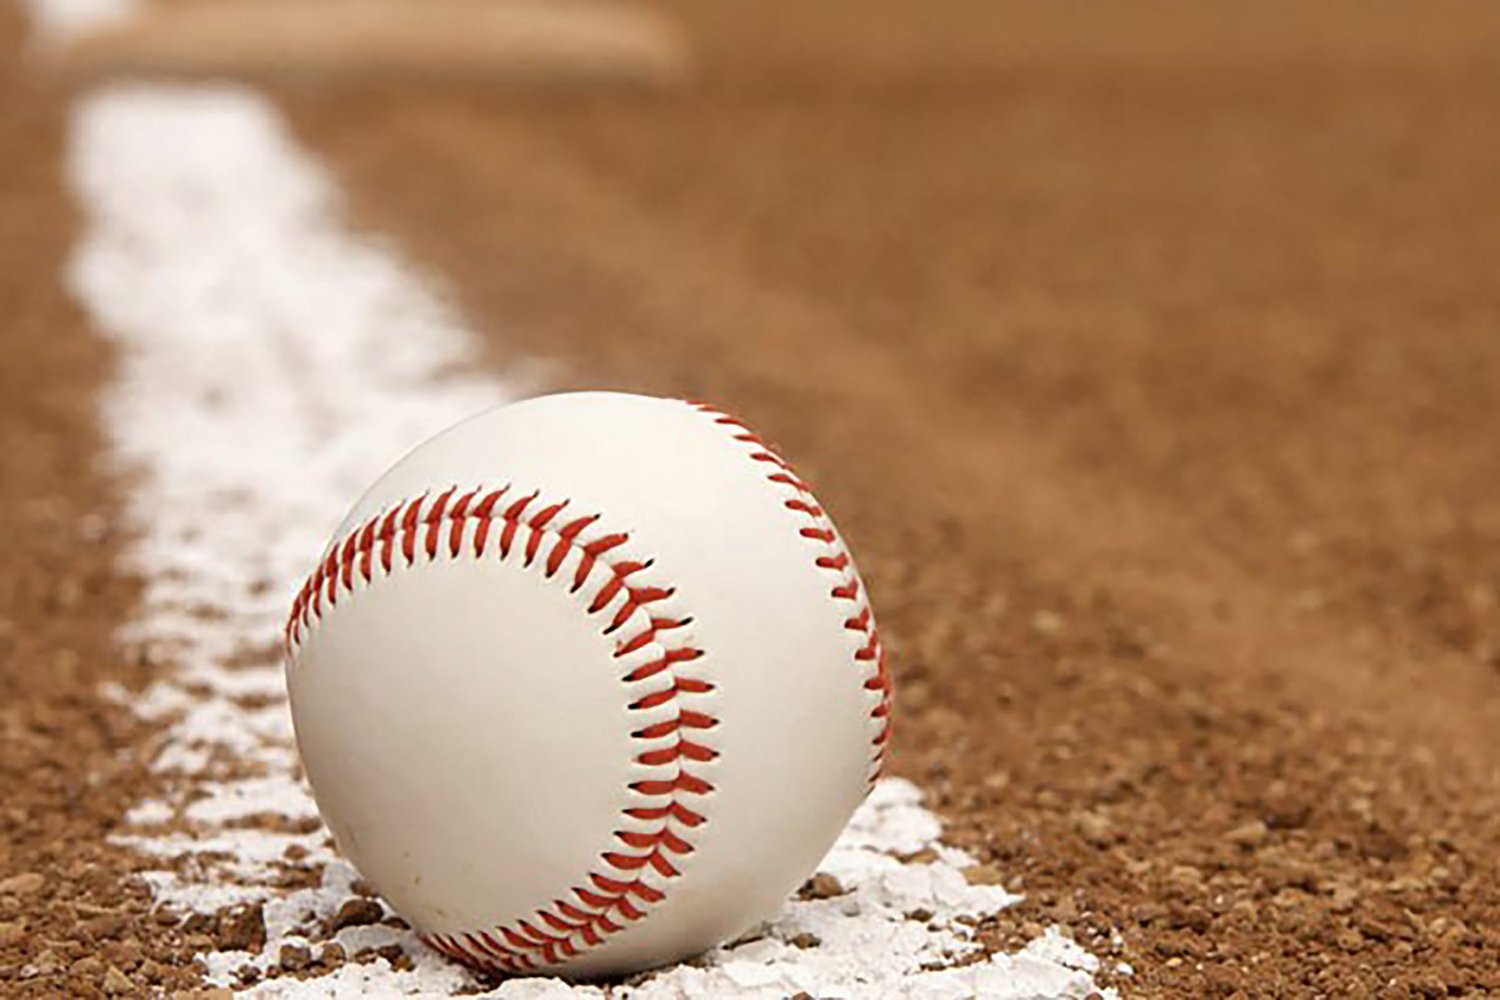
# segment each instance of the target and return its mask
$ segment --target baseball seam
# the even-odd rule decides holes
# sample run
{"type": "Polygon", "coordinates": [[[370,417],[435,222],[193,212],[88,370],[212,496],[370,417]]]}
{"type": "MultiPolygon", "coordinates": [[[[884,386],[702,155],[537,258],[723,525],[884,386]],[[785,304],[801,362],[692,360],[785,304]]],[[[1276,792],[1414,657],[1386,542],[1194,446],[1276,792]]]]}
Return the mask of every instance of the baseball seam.
{"type": "Polygon", "coordinates": [[[716,686],[701,676],[705,651],[690,643],[691,618],[668,614],[674,589],[648,582],[652,560],[628,558],[629,534],[605,531],[599,515],[564,517],[569,500],[546,501],[535,493],[508,499],[511,486],[461,493],[456,485],[434,497],[424,493],[370,518],[333,544],[296,597],[284,634],[289,657],[294,657],[321,620],[342,600],[421,560],[494,557],[567,581],[589,617],[604,620],[603,634],[615,638],[614,657],[641,725],[630,734],[640,747],[633,761],[647,776],[630,781],[615,837],[619,849],[602,852],[597,866],[552,904],[510,924],[466,932],[421,934],[423,942],[454,959],[493,974],[524,973],[564,963],[646,915],[648,907],[664,899],[666,883],[680,875],[681,858],[692,853],[694,832],[706,822],[700,801],[715,790],[704,774],[717,756],[712,732],[720,722],[710,708],[716,686]]]}
{"type": "Polygon", "coordinates": [[[767,466],[766,479],[787,495],[782,505],[802,522],[798,535],[818,545],[815,567],[834,576],[838,583],[830,589],[830,598],[850,605],[850,613],[842,626],[862,639],[852,658],[864,674],[862,685],[872,704],[869,713],[872,736],[867,780],[872,786],[881,774],[891,734],[892,688],[885,655],[871,608],[851,556],[833,524],[812,493],[810,488],[769,444],[742,422],[709,404],[691,401],[688,405],[731,433],[732,439],[748,449],[749,459],[767,466]]]}

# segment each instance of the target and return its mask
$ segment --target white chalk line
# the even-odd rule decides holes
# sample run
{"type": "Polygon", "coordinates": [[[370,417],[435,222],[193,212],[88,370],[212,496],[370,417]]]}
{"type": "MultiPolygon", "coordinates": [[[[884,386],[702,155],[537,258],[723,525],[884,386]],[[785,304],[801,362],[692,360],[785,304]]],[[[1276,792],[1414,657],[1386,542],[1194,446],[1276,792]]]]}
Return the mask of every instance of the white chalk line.
{"type": "MultiPolygon", "coordinates": [[[[125,513],[138,536],[127,558],[147,582],[142,612],[121,638],[172,665],[171,677],[138,696],[114,690],[143,714],[169,721],[169,737],[154,766],[172,783],[169,799],[138,804],[126,842],[164,862],[146,878],[163,905],[202,913],[245,902],[263,903],[269,943],[260,951],[205,954],[209,982],[229,985],[240,968],[274,969],[283,945],[319,945],[312,934],[351,894],[354,871],[333,853],[296,766],[279,660],[279,631],[290,595],[349,501],[402,451],[462,416],[510,398],[507,385],[475,373],[471,334],[390,249],[352,234],[341,221],[335,185],[293,142],[272,106],[241,89],[136,87],[107,90],[82,100],[74,111],[69,172],[86,216],[86,231],[69,271],[70,287],[121,351],[120,374],[103,407],[119,463],[139,476],[125,513]],[[320,886],[289,891],[274,885],[292,858],[325,869],[320,886]],[[272,830],[250,821],[266,815],[286,818],[272,830]]],[[[961,871],[971,859],[939,842],[940,826],[909,782],[883,781],[823,865],[849,892],[830,899],[796,901],[752,939],[610,991],[617,997],[905,996],[1078,997],[1093,991],[1097,959],[1054,931],[1017,953],[950,967],[976,957],[972,923],[1018,900],[997,887],[968,885],[961,871]],[[895,857],[926,850],[937,860],[905,864],[895,857]]],[[[383,957],[312,980],[270,979],[259,988],[266,995],[447,994],[477,983],[396,926],[345,927],[334,939],[349,953],[395,943],[412,957],[414,969],[397,971],[383,957]]],[[[596,989],[535,980],[508,982],[489,995],[508,997],[605,995],[596,989]]]]}

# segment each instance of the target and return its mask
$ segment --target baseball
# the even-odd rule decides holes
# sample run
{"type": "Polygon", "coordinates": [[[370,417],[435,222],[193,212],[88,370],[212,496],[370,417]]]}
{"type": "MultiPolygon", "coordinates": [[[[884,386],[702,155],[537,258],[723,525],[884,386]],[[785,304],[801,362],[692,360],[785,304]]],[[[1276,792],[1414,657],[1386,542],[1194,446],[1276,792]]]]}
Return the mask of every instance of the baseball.
{"type": "Polygon", "coordinates": [[[591,976],[631,972],[699,953],[769,918],[822,859],[879,771],[888,736],[889,682],[868,598],[851,556],[825,510],[789,465],[743,424],[704,405],[611,392],[546,396],[485,412],[433,438],[396,464],[354,505],[295,601],[287,628],[287,677],[297,741],[317,803],[342,852],[434,949],[489,973],[591,976]]]}

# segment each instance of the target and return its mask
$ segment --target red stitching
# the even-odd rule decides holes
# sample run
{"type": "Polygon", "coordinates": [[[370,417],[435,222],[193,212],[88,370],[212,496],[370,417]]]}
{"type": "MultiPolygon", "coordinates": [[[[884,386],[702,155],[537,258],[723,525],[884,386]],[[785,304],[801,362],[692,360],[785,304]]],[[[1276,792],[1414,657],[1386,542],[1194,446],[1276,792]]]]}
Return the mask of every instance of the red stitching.
{"type": "Polygon", "coordinates": [[[808,486],[766,442],[737,419],[705,403],[690,401],[689,406],[713,419],[714,423],[730,430],[734,441],[750,446],[750,459],[770,467],[767,480],[787,489],[794,495],[784,501],[783,507],[803,517],[809,523],[799,528],[799,535],[825,547],[813,562],[818,568],[837,574],[839,583],[830,590],[831,599],[850,602],[855,606],[854,614],[844,622],[844,628],[863,634],[866,640],[851,656],[865,674],[864,689],[878,695],[879,701],[869,714],[876,732],[871,739],[870,783],[875,782],[882,770],[891,730],[891,684],[885,655],[870,606],[862,596],[863,589],[853,568],[852,561],[822,507],[817,503],[808,486]]]}
{"type": "Polygon", "coordinates": [[[681,873],[675,860],[694,851],[684,832],[701,827],[706,817],[688,802],[715,789],[696,769],[719,756],[704,737],[720,723],[714,715],[683,701],[715,691],[712,682],[678,672],[705,656],[684,631],[692,620],[648,614],[650,607],[673,596],[673,589],[631,581],[652,562],[621,557],[616,551],[630,540],[625,532],[590,536],[600,516],[561,517],[569,501],[544,502],[536,492],[500,505],[510,487],[459,494],[455,486],[430,499],[424,494],[374,516],[335,542],[296,596],[284,633],[288,652],[293,655],[317,621],[344,595],[356,593],[355,577],[374,584],[376,551],[381,576],[392,573],[396,551],[409,567],[419,558],[479,558],[496,551],[503,561],[517,551],[522,568],[539,568],[546,579],[554,578],[570,555],[577,554],[578,568],[564,582],[576,593],[600,570],[608,574],[584,612],[592,618],[619,604],[600,630],[612,636],[640,615],[644,626],[617,637],[613,656],[620,660],[656,642],[663,652],[626,672],[621,680],[632,685],[664,674],[671,684],[634,698],[628,709],[642,712],[670,705],[670,714],[635,729],[631,738],[649,743],[635,754],[636,763],[658,770],[673,765],[668,777],[637,779],[626,787],[632,801],[644,796],[657,802],[621,808],[623,818],[655,824],[654,829],[615,831],[621,849],[604,851],[599,857],[618,878],[597,870],[588,872],[568,896],[524,919],[486,930],[420,935],[430,947],[462,963],[496,975],[524,973],[561,963],[646,915],[645,907],[664,899],[663,891],[643,880],[648,875],[669,881],[681,873]],[[500,522],[500,537],[494,551],[486,546],[494,523],[500,522]],[[473,526],[473,544],[464,552],[464,532],[473,526]]]}

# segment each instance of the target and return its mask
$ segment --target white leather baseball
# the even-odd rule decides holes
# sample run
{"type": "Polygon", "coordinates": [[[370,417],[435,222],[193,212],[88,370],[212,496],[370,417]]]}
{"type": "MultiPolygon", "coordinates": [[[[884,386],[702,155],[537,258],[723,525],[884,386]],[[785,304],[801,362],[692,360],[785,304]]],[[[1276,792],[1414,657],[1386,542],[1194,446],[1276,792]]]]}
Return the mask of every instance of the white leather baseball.
{"type": "Polygon", "coordinates": [[[705,406],[624,394],[580,393],[539,398],[484,413],[437,436],[400,461],[355,505],[298,598],[287,627],[288,681],[298,744],[317,802],[343,853],[434,948],[469,964],[498,973],[615,974],[657,965],[706,950],[773,914],[828,850],[878,772],[888,732],[889,686],[864,587],[831,521],[792,470],[743,425],[705,406]]]}

